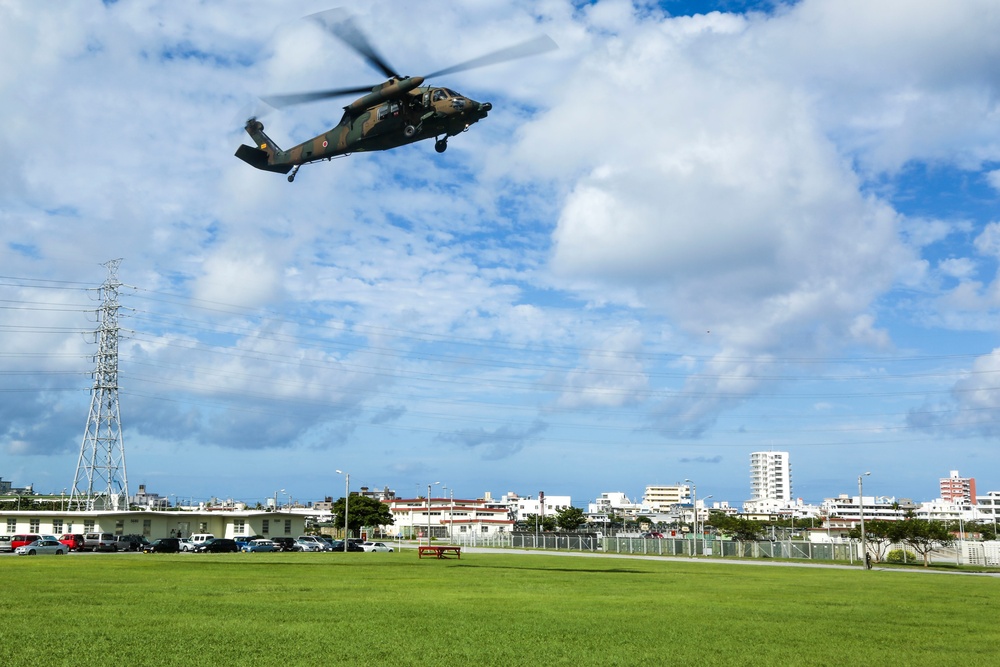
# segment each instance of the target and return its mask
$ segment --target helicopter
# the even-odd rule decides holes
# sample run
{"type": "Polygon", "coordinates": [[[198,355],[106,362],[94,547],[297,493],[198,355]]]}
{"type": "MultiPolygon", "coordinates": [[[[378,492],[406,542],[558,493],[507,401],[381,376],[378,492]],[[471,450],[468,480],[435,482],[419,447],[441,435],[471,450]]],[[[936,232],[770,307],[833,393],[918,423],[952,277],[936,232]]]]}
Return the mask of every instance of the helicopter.
{"type": "Polygon", "coordinates": [[[545,35],[452,66],[424,76],[402,76],[375,50],[366,36],[357,27],[352,16],[339,8],[307,16],[360,55],[370,65],[389,79],[374,86],[362,86],[298,93],[262,96],[261,100],[271,107],[280,108],[355,94],[366,93],[346,106],[340,122],[333,128],[288,150],[282,150],[265,133],[263,124],[255,115],[249,118],[243,127],[257,146],[240,145],[234,155],[257,169],[284,174],[291,184],[302,165],[360,152],[388,150],[433,137],[435,150],[442,154],[447,148],[449,138],[467,130],[473,124],[485,118],[492,109],[492,103],[476,101],[449,88],[423,84],[432,78],[542,53],[557,48],[555,42],[545,35]]]}

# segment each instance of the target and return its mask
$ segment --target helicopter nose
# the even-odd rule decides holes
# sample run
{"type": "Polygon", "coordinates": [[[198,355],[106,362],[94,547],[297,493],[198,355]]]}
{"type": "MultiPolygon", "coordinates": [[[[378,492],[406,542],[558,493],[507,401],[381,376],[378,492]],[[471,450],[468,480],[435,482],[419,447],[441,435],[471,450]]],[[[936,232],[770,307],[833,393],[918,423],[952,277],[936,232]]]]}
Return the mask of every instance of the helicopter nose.
{"type": "Polygon", "coordinates": [[[488,102],[484,103],[480,103],[480,110],[484,112],[489,112],[492,108],[492,104],[488,102]]]}

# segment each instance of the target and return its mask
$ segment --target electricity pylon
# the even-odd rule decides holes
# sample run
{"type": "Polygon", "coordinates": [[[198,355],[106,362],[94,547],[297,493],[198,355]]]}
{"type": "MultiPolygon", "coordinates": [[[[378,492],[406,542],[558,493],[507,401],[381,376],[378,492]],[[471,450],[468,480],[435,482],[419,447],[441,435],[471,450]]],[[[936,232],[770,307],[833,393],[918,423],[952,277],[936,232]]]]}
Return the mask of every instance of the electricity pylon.
{"type": "Polygon", "coordinates": [[[121,258],[103,264],[108,270],[108,277],[100,288],[102,301],[99,311],[99,325],[97,332],[98,351],[95,357],[96,365],[90,410],[76,470],[75,479],[69,503],[70,508],[82,510],[128,510],[129,498],[118,394],[118,344],[120,337],[118,322],[119,299],[118,290],[122,283],[118,280],[117,273],[121,258]]]}

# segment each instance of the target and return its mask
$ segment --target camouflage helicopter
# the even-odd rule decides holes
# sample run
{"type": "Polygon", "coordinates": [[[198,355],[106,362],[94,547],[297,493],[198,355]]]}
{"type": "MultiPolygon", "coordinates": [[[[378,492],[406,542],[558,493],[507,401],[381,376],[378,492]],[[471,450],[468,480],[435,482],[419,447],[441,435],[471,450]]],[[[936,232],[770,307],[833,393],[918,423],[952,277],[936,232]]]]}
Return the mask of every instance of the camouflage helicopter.
{"type": "Polygon", "coordinates": [[[281,150],[264,132],[264,126],[257,117],[247,119],[245,129],[257,146],[240,145],[235,155],[255,168],[288,175],[287,180],[292,183],[301,165],[357,152],[386,150],[434,137],[436,152],[446,151],[448,138],[465,131],[473,124],[486,117],[493,106],[488,102],[477,102],[448,88],[422,85],[427,79],[543,53],[557,47],[550,37],[543,36],[446,68],[425,76],[402,76],[377,53],[366,37],[354,24],[353,18],[342,10],[333,9],[306,17],[317,22],[389,78],[387,82],[376,85],[267,96],[260,98],[268,105],[279,108],[354,94],[368,93],[344,107],[343,117],[335,127],[288,150],[281,150]]]}

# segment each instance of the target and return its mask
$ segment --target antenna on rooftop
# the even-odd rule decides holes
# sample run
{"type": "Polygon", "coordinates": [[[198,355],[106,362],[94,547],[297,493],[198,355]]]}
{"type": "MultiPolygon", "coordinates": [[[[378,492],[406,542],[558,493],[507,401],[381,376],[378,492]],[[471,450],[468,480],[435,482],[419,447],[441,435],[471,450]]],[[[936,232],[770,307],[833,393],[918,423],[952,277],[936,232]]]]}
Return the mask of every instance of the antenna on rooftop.
{"type": "Polygon", "coordinates": [[[118,280],[117,272],[121,258],[104,263],[109,275],[100,288],[102,300],[99,312],[99,325],[96,332],[98,345],[90,411],[80,451],[69,507],[80,510],[128,510],[129,499],[120,414],[118,387],[118,344],[120,337],[118,322],[119,299],[118,290],[122,283],[118,280]]]}

